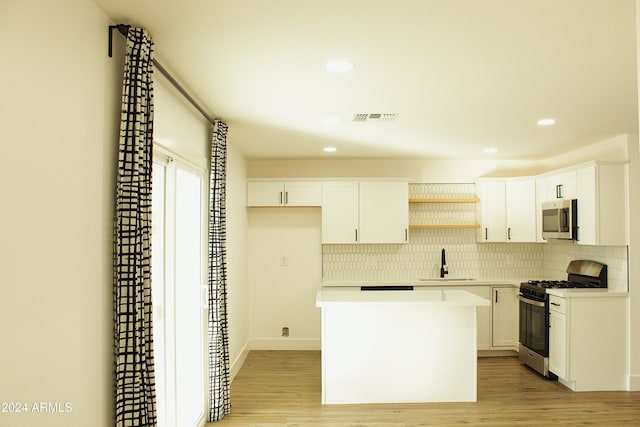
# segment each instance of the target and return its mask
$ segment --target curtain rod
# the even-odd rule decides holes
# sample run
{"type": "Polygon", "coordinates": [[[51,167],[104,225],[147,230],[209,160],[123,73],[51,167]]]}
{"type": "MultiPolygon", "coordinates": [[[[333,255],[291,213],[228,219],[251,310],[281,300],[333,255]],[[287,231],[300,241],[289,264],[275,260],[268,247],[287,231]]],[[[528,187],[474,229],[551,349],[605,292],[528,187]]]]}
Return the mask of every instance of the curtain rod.
{"type": "MultiPolygon", "coordinates": [[[[153,64],[164,77],[179,91],[182,96],[192,104],[209,123],[213,126],[215,125],[215,119],[211,118],[207,112],[200,105],[177,81],[156,59],[153,59],[153,64]]],[[[108,56],[112,58],[113,44],[113,30],[117,29],[123,36],[127,37],[128,31],[131,25],[119,24],[117,25],[110,25],[108,30],[109,34],[108,56]]]]}

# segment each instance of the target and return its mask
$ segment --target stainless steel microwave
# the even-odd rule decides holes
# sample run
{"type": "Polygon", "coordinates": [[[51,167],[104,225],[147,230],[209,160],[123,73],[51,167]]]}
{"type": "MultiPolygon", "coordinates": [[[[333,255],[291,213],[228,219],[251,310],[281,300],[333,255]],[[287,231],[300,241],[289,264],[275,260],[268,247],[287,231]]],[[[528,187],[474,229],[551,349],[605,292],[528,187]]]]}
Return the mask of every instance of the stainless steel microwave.
{"type": "Polygon", "coordinates": [[[577,199],[563,199],[542,203],[542,237],[546,239],[559,239],[578,240],[577,231],[578,227],[577,220],[577,199]]]}

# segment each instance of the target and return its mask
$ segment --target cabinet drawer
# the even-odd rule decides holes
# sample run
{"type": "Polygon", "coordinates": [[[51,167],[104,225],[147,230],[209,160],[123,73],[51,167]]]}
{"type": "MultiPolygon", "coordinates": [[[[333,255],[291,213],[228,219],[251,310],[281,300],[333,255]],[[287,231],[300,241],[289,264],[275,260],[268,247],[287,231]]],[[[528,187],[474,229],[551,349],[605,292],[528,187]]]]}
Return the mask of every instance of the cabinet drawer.
{"type": "Polygon", "coordinates": [[[553,295],[550,295],[549,302],[549,310],[564,314],[566,314],[566,300],[565,298],[561,298],[553,295]]]}

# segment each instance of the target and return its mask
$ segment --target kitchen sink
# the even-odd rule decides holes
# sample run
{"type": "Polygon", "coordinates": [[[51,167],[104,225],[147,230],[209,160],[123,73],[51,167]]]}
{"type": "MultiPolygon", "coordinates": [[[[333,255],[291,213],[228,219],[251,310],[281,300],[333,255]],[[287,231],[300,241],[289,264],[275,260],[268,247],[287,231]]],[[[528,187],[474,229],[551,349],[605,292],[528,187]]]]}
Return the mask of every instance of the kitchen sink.
{"type": "Polygon", "coordinates": [[[448,282],[467,281],[473,281],[477,279],[471,278],[420,278],[417,280],[421,281],[430,282],[448,282]]]}

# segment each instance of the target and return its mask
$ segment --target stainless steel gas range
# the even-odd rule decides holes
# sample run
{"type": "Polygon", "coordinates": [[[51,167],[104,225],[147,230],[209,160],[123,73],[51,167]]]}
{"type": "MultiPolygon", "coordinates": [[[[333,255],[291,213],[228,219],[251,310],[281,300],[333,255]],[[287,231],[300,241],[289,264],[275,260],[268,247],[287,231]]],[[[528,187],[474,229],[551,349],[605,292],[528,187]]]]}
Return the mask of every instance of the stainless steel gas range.
{"type": "Polygon", "coordinates": [[[545,289],[572,288],[607,288],[607,266],[598,262],[583,260],[576,260],[570,262],[566,270],[568,274],[567,280],[532,280],[521,283],[519,297],[519,359],[524,363],[545,376],[550,376],[548,368],[549,346],[549,299],[545,289]]]}

